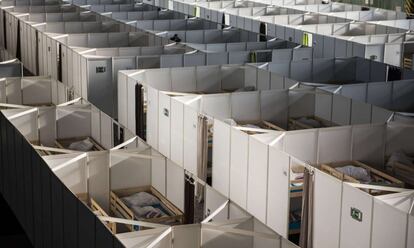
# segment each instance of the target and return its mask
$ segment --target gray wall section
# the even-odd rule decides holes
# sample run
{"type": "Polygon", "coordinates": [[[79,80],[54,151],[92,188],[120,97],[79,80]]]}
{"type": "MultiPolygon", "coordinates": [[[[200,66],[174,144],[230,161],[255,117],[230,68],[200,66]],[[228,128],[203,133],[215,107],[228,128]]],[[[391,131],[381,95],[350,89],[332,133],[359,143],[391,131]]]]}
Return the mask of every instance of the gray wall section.
{"type": "Polygon", "coordinates": [[[10,206],[26,233],[29,239],[35,247],[97,247],[101,248],[124,247],[86,205],[81,202],[54,174],[46,163],[14,126],[0,112],[0,192],[10,206]]]}
{"type": "Polygon", "coordinates": [[[92,103],[98,108],[110,116],[114,116],[114,90],[112,79],[112,59],[102,59],[100,60],[88,60],[88,100],[92,103]]]}

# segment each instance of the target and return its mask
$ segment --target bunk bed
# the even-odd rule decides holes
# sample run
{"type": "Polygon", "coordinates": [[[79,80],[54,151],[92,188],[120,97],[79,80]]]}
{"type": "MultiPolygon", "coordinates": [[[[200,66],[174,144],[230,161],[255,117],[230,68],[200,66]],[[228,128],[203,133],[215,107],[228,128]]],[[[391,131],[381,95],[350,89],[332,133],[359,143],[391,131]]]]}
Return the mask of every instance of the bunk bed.
{"type": "MultiPolygon", "coordinates": [[[[121,218],[155,223],[169,225],[176,225],[184,223],[184,217],[183,212],[179,209],[158,191],[153,186],[144,186],[142,187],[138,187],[114,190],[110,192],[110,208],[112,213],[116,216],[121,218]],[[146,202],[141,201],[146,197],[146,202]],[[151,209],[150,212],[146,210],[151,209]]],[[[128,226],[129,231],[145,229],[143,227],[137,226],[128,226]]]]}
{"type": "MultiPolygon", "coordinates": [[[[400,180],[381,171],[373,168],[373,167],[359,161],[354,160],[350,161],[346,161],[321,164],[321,170],[343,181],[354,183],[393,187],[404,187],[404,183],[400,180]]],[[[367,193],[374,194],[382,194],[382,192],[373,191],[367,193]]]]}

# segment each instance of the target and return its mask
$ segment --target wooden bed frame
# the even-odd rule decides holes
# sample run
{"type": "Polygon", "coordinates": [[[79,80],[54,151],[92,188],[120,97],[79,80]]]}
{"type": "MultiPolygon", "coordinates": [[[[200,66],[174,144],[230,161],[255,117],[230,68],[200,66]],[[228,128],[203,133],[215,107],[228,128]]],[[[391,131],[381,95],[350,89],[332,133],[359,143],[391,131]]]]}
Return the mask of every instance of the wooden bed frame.
{"type": "Polygon", "coordinates": [[[414,188],[414,169],[413,167],[396,161],[392,163],[392,167],[391,171],[392,175],[396,177],[402,181],[410,186],[410,188],[414,188]]]}
{"type": "MultiPolygon", "coordinates": [[[[289,118],[289,130],[295,130],[308,129],[312,129],[317,128],[306,124],[299,121],[297,120],[303,117],[297,117],[295,118],[289,118]]],[[[336,124],[332,122],[316,116],[302,116],[304,117],[318,121],[320,124],[321,122],[321,127],[326,127],[337,126],[336,124]]]]}
{"type": "MultiPolygon", "coordinates": [[[[49,151],[36,149],[37,153],[42,156],[52,155],[53,154],[49,151]]],[[[44,146],[38,141],[30,141],[30,144],[36,146],[44,146]]]]}
{"type": "Polygon", "coordinates": [[[405,68],[411,70],[412,68],[413,63],[412,58],[412,54],[409,54],[409,56],[404,56],[403,63],[403,68],[405,68]]]}
{"type": "Polygon", "coordinates": [[[326,164],[321,164],[321,170],[343,181],[354,183],[363,183],[358,180],[354,178],[344,174],[334,168],[348,165],[352,165],[357,167],[361,167],[367,170],[372,178],[379,181],[387,181],[391,183],[388,185],[384,185],[382,186],[399,187],[404,187],[404,183],[398,179],[374,168],[362,162],[353,160],[354,161],[349,161],[337,162],[326,164]]]}
{"type": "MultiPolygon", "coordinates": [[[[138,220],[148,222],[157,223],[161,224],[168,221],[177,222],[181,224],[184,223],[184,217],[183,212],[179,209],[152,186],[145,186],[141,187],[138,187],[116,190],[110,192],[110,208],[113,214],[120,217],[125,219],[138,220]],[[145,219],[141,218],[137,218],[134,213],[120,198],[128,196],[140,192],[146,192],[151,194],[159,199],[165,209],[170,212],[170,216],[155,218],[145,219]]],[[[135,231],[134,226],[128,226],[129,231],[135,231]]]]}
{"type": "Polygon", "coordinates": [[[102,146],[97,143],[92,137],[75,137],[77,138],[60,139],[56,139],[55,142],[56,147],[63,149],[68,149],[69,145],[74,142],[81,141],[87,139],[93,144],[93,149],[92,147],[91,151],[101,151],[105,150],[102,146]]]}
{"type": "MultiPolygon", "coordinates": [[[[81,200],[86,206],[90,208],[95,215],[98,216],[110,217],[92,197],[89,197],[87,193],[80,193],[76,195],[80,201],[81,200]]],[[[117,232],[116,227],[116,223],[110,222],[106,222],[106,225],[110,231],[114,234],[118,233],[117,232]]]]}
{"type": "MultiPolygon", "coordinates": [[[[268,121],[262,120],[262,121],[255,123],[243,122],[237,123],[237,126],[243,127],[243,125],[251,124],[254,125],[258,126],[260,129],[269,130],[282,131],[286,131],[286,130],[280,127],[275,124],[268,121]]],[[[243,131],[250,135],[256,134],[261,132],[257,131],[257,132],[253,130],[254,128],[250,131],[251,130],[241,130],[243,131]]]]}

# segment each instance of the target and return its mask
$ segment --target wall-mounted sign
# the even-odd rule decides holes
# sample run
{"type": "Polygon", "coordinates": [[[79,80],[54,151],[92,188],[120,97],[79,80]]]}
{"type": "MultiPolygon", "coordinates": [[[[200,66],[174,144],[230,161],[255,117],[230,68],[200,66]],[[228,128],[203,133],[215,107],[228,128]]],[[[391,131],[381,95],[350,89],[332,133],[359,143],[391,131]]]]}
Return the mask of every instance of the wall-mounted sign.
{"type": "Polygon", "coordinates": [[[106,67],[102,66],[100,67],[96,67],[96,73],[104,73],[106,71],[106,67]]]}
{"type": "Polygon", "coordinates": [[[362,222],[363,214],[359,209],[351,207],[351,211],[350,214],[353,219],[358,221],[361,222],[362,222]]]}
{"type": "Polygon", "coordinates": [[[201,13],[200,9],[201,8],[197,6],[193,9],[194,13],[195,18],[196,17],[200,17],[200,11],[201,13]]]}
{"type": "Polygon", "coordinates": [[[302,45],[309,46],[307,47],[312,47],[313,41],[313,35],[310,33],[304,32],[303,34],[302,41],[302,45]]]}

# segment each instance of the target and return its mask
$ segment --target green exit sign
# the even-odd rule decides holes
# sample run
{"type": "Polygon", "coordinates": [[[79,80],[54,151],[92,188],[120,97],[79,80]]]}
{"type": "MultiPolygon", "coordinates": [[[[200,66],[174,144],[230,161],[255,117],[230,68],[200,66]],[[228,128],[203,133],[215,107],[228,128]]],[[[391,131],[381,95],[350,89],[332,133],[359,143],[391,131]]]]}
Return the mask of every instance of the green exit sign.
{"type": "Polygon", "coordinates": [[[350,214],[353,219],[358,221],[361,222],[362,222],[363,214],[359,209],[351,207],[351,212],[350,214]]]}

